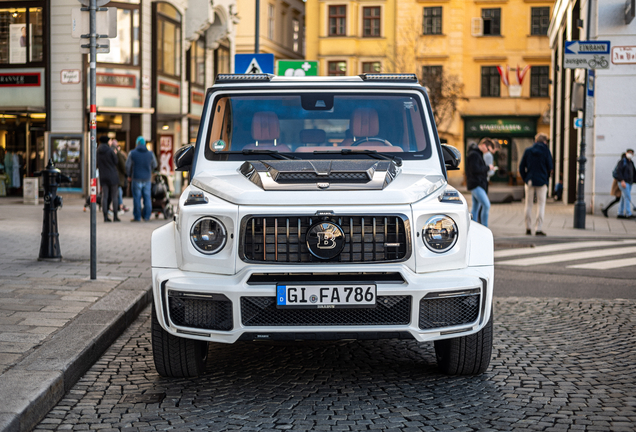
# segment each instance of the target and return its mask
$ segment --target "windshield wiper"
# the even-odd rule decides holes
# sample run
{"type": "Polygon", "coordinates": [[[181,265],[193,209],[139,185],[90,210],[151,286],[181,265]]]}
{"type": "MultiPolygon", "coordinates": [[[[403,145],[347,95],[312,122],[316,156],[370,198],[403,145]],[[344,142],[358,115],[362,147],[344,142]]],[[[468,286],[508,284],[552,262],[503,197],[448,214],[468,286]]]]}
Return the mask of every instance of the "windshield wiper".
{"type": "Polygon", "coordinates": [[[394,162],[398,166],[402,166],[403,159],[399,157],[377,152],[376,150],[365,149],[361,149],[357,150],[346,148],[348,149],[334,150],[324,150],[326,151],[317,150],[312,153],[317,154],[332,154],[353,155],[364,154],[376,159],[383,160],[389,160],[394,162]]]}
{"type": "Polygon", "coordinates": [[[229,151],[219,152],[219,154],[237,154],[250,155],[254,154],[259,155],[269,155],[276,159],[286,160],[299,159],[299,158],[294,156],[282,154],[275,150],[267,149],[244,149],[240,151],[229,151]]]}

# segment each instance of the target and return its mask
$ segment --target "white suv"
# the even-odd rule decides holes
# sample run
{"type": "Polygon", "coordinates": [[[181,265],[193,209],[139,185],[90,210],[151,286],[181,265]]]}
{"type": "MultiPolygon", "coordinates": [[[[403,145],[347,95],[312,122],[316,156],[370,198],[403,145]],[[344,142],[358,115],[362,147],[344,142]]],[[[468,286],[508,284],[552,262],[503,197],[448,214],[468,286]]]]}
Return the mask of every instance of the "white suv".
{"type": "Polygon", "coordinates": [[[205,370],[208,342],[233,343],[237,341],[373,339],[398,338],[434,343],[439,367],[443,373],[461,375],[480,374],[488,368],[492,350],[493,240],[490,230],[470,220],[465,198],[447,183],[446,170],[459,166],[459,154],[454,148],[440,144],[426,91],[411,74],[366,74],[362,76],[297,78],[262,75],[220,75],[207,94],[196,145],[181,148],[175,156],[176,169],[189,171],[190,183],[181,196],[175,221],[156,230],[152,237],[153,316],[152,339],[155,366],[160,375],[173,377],[196,376],[205,370]]]}

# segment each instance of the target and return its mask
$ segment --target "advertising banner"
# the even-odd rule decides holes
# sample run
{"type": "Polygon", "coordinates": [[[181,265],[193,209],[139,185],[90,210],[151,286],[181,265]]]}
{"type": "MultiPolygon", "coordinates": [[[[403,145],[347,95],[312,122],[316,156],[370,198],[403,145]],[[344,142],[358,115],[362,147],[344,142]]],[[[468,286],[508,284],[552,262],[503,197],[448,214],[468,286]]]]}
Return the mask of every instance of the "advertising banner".
{"type": "Polygon", "coordinates": [[[79,134],[75,135],[63,135],[51,134],[49,137],[49,152],[56,168],[60,169],[61,173],[68,176],[72,179],[72,183],[65,183],[59,189],[60,191],[77,192],[82,192],[83,188],[83,135],[79,134]]]}
{"type": "Polygon", "coordinates": [[[173,158],[173,135],[160,135],[159,138],[160,152],[159,169],[160,173],[167,175],[174,173],[173,158]]]}

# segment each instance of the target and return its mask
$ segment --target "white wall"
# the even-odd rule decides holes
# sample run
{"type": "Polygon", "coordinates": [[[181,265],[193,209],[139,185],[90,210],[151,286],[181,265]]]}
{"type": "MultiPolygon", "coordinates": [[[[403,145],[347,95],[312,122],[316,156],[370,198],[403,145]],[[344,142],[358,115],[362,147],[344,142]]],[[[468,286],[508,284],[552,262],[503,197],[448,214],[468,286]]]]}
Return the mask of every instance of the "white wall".
{"type": "MultiPolygon", "coordinates": [[[[592,144],[588,151],[588,161],[592,162],[587,170],[592,174],[591,182],[590,199],[594,206],[594,213],[600,213],[600,207],[611,200],[609,193],[612,181],[612,171],[621,154],[628,148],[636,148],[636,64],[610,64],[609,70],[597,70],[595,97],[594,127],[588,136],[592,144]]],[[[624,16],[625,0],[597,0],[592,2],[593,17],[591,31],[593,40],[609,40],[612,46],[636,46],[636,18],[629,25],[625,24],[624,16]]],[[[612,215],[617,209],[616,205],[612,210],[612,215]]]]}

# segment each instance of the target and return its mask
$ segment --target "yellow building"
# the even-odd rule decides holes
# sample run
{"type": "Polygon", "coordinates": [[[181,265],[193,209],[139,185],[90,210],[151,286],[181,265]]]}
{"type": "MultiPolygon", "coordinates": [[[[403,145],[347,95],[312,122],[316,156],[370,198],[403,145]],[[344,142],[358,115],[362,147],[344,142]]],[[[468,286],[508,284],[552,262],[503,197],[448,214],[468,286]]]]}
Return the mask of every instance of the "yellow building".
{"type": "MultiPolygon", "coordinates": [[[[286,59],[304,59],[304,45],[303,34],[305,22],[305,3],[301,0],[260,0],[259,27],[259,52],[274,54],[275,60],[286,59]]],[[[255,0],[237,0],[237,12],[240,19],[236,32],[236,53],[255,53],[255,0]]]]}
{"type": "MultiPolygon", "coordinates": [[[[464,86],[454,117],[440,114],[438,120],[441,138],[465,154],[467,146],[483,137],[496,138],[502,144],[495,161],[500,169],[492,180],[504,184],[516,185],[520,180],[517,173],[518,162],[525,148],[532,144],[535,133],[549,131],[550,48],[547,33],[553,1],[544,0],[370,0],[359,1],[307,0],[306,59],[319,59],[321,75],[356,75],[363,72],[416,72],[424,85],[457,88],[454,82],[464,86]]],[[[448,173],[454,183],[460,183],[464,176],[462,170],[448,173]]]]}

